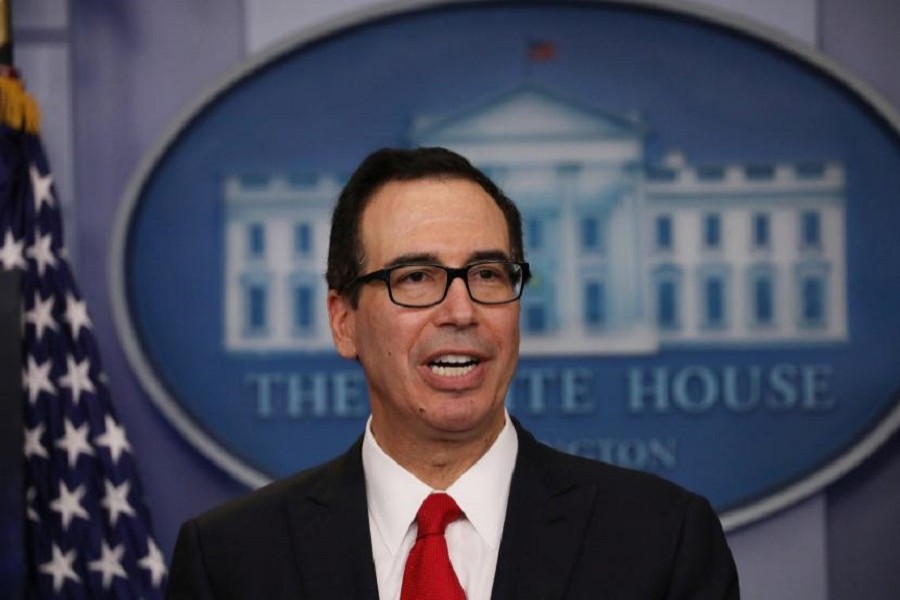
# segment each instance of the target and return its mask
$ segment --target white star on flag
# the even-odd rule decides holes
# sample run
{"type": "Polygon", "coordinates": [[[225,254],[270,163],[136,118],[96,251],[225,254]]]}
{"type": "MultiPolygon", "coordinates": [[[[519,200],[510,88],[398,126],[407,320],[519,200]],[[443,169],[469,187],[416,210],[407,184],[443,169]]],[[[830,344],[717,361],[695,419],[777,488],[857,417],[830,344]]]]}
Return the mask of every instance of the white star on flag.
{"type": "Polygon", "coordinates": [[[74,468],[81,454],[92,456],[96,454],[95,453],[87,438],[89,431],[87,422],[83,423],[81,427],[75,428],[71,422],[67,420],[64,423],[65,433],[56,443],[57,447],[63,449],[67,452],[69,467],[74,468]]]}
{"type": "Polygon", "coordinates": [[[83,485],[77,487],[74,491],[69,489],[65,482],[60,482],[59,487],[59,494],[58,498],[50,502],[50,508],[54,511],[60,513],[64,532],[67,531],[71,522],[74,517],[78,517],[86,520],[89,519],[89,515],[82,505],[81,501],[85,494],[85,489],[83,485]]]}
{"type": "Polygon", "coordinates": [[[54,204],[54,199],[52,193],[52,187],[53,179],[51,174],[42,175],[36,165],[30,164],[29,169],[35,204],[35,212],[39,212],[42,204],[46,203],[51,208],[54,204]]]}
{"type": "Polygon", "coordinates": [[[163,556],[152,537],[148,541],[148,553],[143,558],[139,560],[139,566],[150,571],[152,582],[154,586],[159,586],[166,574],[167,570],[163,556]]]}
{"type": "Polygon", "coordinates": [[[52,395],[57,391],[50,381],[50,371],[53,365],[50,359],[41,364],[37,363],[33,356],[29,355],[27,361],[27,368],[23,374],[23,385],[28,391],[29,402],[34,405],[41,391],[44,391],[52,395]]]}
{"type": "Polygon", "coordinates": [[[101,505],[109,511],[110,526],[115,526],[120,515],[123,514],[130,516],[135,516],[135,511],[129,503],[127,497],[130,490],[130,483],[126,481],[116,487],[110,480],[105,480],[104,483],[106,491],[105,497],[101,501],[101,505]]]}
{"type": "Polygon", "coordinates": [[[53,309],[54,299],[52,295],[44,299],[41,298],[40,293],[36,292],[34,296],[34,303],[32,309],[26,312],[25,317],[25,321],[34,325],[36,331],[36,335],[38,342],[42,339],[44,332],[48,329],[57,331],[58,327],[53,315],[53,309]]]}
{"type": "Polygon", "coordinates": [[[44,423],[40,423],[31,429],[25,428],[24,453],[26,460],[31,456],[36,456],[46,458],[50,456],[41,441],[45,428],[44,423]]]}
{"type": "Polygon", "coordinates": [[[81,328],[90,329],[92,323],[88,315],[87,310],[86,303],[78,300],[73,294],[66,293],[66,305],[65,320],[69,323],[72,333],[73,339],[77,339],[81,328]]]}
{"type": "Polygon", "coordinates": [[[35,244],[26,249],[25,253],[27,257],[32,258],[36,263],[38,268],[39,276],[43,277],[48,266],[51,267],[56,267],[57,261],[52,249],[52,237],[50,233],[46,235],[40,235],[35,244]]]}
{"type": "Polygon", "coordinates": [[[96,560],[89,562],[89,569],[102,573],[102,584],[104,589],[108,589],[110,586],[114,577],[127,578],[127,574],[122,566],[121,562],[125,549],[123,545],[110,549],[105,540],[102,543],[101,556],[96,560]]]}
{"type": "Polygon", "coordinates": [[[52,558],[49,562],[42,564],[39,568],[41,572],[52,576],[54,593],[59,593],[66,579],[70,579],[78,583],[82,583],[80,579],[73,569],[73,564],[76,558],[76,552],[73,548],[64,554],[55,542],[52,546],[52,558]]]}
{"type": "Polygon", "coordinates": [[[23,269],[27,268],[27,264],[24,258],[23,252],[24,242],[15,240],[11,230],[6,230],[3,245],[0,249],[0,262],[5,270],[10,271],[16,268],[23,269]]]}
{"type": "Polygon", "coordinates": [[[83,392],[93,393],[96,391],[93,383],[90,378],[89,373],[90,364],[87,356],[80,362],[76,363],[71,355],[66,357],[67,365],[67,371],[65,375],[59,379],[59,386],[71,389],[72,397],[74,404],[78,405],[83,392]]]}
{"type": "Polygon", "coordinates": [[[127,439],[124,428],[118,425],[110,415],[105,415],[105,432],[101,435],[94,438],[94,443],[98,446],[102,446],[108,448],[114,464],[118,463],[121,454],[125,451],[131,451],[131,447],[127,439]]]}

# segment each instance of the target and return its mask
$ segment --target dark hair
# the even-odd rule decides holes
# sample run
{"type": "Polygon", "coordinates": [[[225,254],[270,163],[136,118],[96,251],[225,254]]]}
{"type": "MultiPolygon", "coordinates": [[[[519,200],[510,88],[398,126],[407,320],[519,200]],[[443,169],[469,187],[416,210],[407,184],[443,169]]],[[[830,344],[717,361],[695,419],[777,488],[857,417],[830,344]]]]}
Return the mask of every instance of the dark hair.
{"type": "Polygon", "coordinates": [[[511,249],[511,260],[524,261],[521,216],[515,204],[482,172],[461,155],[441,147],[405,149],[383,148],[366,157],[349,179],[337,200],[332,219],[326,278],[328,287],[343,295],[350,294],[351,301],[355,307],[358,292],[353,285],[360,272],[363,259],[360,230],[361,217],[369,201],[379,188],[391,181],[410,181],[433,178],[463,179],[476,183],[493,198],[506,219],[511,249]]]}

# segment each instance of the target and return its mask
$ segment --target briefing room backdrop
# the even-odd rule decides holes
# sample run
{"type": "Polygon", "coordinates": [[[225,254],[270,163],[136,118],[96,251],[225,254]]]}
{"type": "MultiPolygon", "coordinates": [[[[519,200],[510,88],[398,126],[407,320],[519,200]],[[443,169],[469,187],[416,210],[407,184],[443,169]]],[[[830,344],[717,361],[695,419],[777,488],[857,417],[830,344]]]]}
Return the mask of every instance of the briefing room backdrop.
{"type": "MultiPolygon", "coordinates": [[[[126,357],[112,316],[109,264],[115,218],[142,164],[196,101],[222,82],[250,57],[301,32],[313,30],[334,19],[359,19],[386,6],[381,0],[194,0],[190,2],[147,0],[111,3],[103,0],[31,0],[14,5],[16,63],[44,112],[43,131],[66,221],[67,244],[89,307],[117,409],[130,435],[161,549],[170,557],[178,526],[185,518],[248,489],[212,463],[181,437],[148,398],[126,357]]],[[[894,549],[900,537],[900,439],[896,433],[861,464],[823,490],[764,519],[728,533],[741,575],[744,598],[756,599],[894,598],[900,583],[894,549]]],[[[892,0],[706,0],[689,5],[693,11],[719,10],[743,23],[752,23],[817,49],[883,96],[894,109],[900,108],[900,42],[895,34],[900,26],[900,6],[892,0]]]]}

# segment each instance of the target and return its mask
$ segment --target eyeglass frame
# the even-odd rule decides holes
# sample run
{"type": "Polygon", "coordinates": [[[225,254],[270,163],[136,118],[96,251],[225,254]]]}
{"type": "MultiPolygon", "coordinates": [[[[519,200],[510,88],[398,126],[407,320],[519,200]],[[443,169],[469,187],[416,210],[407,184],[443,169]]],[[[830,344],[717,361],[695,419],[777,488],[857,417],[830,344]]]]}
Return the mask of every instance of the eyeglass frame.
{"type": "Polygon", "coordinates": [[[498,260],[481,260],[456,268],[434,263],[404,263],[381,269],[359,276],[352,281],[350,285],[351,290],[363,284],[378,280],[384,282],[389,298],[393,304],[406,308],[428,308],[438,305],[444,301],[454,280],[458,278],[463,280],[469,299],[476,303],[491,306],[495,306],[512,303],[520,299],[526,285],[531,277],[530,264],[524,261],[498,260]],[[440,269],[447,273],[445,288],[439,299],[434,302],[423,305],[410,305],[399,302],[394,298],[390,280],[391,273],[397,269],[410,267],[430,267],[440,269]],[[518,293],[511,299],[498,302],[487,302],[475,299],[469,286],[468,273],[472,268],[485,264],[517,265],[521,270],[521,283],[518,293]]]}

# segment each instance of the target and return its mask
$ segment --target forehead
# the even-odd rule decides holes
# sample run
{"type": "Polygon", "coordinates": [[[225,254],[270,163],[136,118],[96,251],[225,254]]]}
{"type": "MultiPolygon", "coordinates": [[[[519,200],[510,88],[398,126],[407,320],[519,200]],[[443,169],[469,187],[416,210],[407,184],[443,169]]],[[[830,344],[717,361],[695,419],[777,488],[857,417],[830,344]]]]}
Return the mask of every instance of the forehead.
{"type": "Polygon", "coordinates": [[[448,264],[462,264],[477,253],[496,252],[509,256],[510,248],[507,224],[503,213],[492,197],[477,184],[465,179],[428,178],[410,181],[389,181],[374,193],[363,213],[361,223],[361,237],[366,266],[370,268],[379,268],[390,262],[406,256],[422,256],[448,264]]]}

